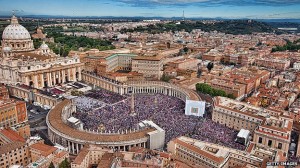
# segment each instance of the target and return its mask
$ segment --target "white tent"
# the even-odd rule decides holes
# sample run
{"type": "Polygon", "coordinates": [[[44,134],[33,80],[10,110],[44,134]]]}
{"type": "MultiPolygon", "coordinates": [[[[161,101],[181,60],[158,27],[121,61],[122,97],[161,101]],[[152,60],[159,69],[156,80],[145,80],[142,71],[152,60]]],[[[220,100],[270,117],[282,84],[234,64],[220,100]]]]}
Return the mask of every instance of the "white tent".
{"type": "Polygon", "coordinates": [[[241,129],[237,136],[243,138],[247,139],[249,137],[250,133],[250,131],[249,130],[241,129]]]}
{"type": "Polygon", "coordinates": [[[249,130],[241,129],[238,134],[237,137],[236,141],[237,141],[244,144],[245,146],[247,144],[249,140],[250,132],[249,130]]]}

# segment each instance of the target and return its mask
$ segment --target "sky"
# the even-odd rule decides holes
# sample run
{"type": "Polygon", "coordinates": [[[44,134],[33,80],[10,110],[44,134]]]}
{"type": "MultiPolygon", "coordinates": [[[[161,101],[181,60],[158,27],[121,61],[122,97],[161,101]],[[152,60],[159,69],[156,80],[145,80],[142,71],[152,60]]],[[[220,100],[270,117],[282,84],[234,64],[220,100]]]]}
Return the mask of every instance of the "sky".
{"type": "Polygon", "coordinates": [[[28,15],[52,15],[75,16],[133,16],[156,17],[158,16],[163,17],[181,17],[185,12],[185,17],[190,18],[200,17],[211,18],[219,17],[236,19],[234,18],[270,19],[280,19],[285,18],[300,19],[300,0],[0,0],[0,15],[11,15],[13,10],[17,10],[16,14],[17,16],[28,15]]]}

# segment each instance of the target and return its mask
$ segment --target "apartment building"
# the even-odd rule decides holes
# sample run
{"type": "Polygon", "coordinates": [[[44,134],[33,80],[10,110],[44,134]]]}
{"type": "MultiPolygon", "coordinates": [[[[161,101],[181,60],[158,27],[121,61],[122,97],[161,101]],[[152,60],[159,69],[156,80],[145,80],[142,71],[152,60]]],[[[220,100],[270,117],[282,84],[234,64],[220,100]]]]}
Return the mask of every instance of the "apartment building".
{"type": "Polygon", "coordinates": [[[292,114],[288,113],[288,112],[270,108],[265,109],[248,104],[223,97],[214,97],[214,108],[212,116],[213,121],[220,123],[228,127],[232,128],[236,130],[246,129],[250,131],[253,136],[253,142],[287,153],[288,151],[293,122],[292,114]]]}
{"type": "Polygon", "coordinates": [[[260,145],[251,144],[245,151],[234,149],[211,143],[190,138],[182,136],[172,140],[168,143],[167,150],[171,153],[173,157],[187,164],[191,167],[215,168],[246,167],[257,168],[261,168],[265,167],[268,161],[279,161],[280,158],[283,157],[282,152],[278,152],[269,148],[266,148],[260,145]]]}

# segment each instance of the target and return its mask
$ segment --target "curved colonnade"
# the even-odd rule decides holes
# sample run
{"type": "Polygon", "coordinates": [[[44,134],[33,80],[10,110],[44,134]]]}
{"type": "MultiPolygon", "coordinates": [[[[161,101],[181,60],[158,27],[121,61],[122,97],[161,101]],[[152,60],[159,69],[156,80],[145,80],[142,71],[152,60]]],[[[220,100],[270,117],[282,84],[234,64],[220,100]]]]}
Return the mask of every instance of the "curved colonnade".
{"type": "Polygon", "coordinates": [[[136,146],[143,147],[147,147],[147,142],[148,138],[147,134],[156,130],[153,128],[146,128],[146,129],[123,133],[104,133],[90,132],[81,130],[77,130],[68,125],[65,121],[70,114],[74,112],[74,107],[72,104],[71,100],[65,99],[51,110],[48,114],[46,118],[46,122],[48,127],[48,132],[49,138],[53,143],[57,143],[65,147],[67,147],[70,153],[75,155],[79,153],[80,149],[82,149],[84,145],[88,144],[92,144],[103,145],[103,146],[125,151],[130,149],[132,147],[136,146]]]}
{"type": "MultiPolygon", "coordinates": [[[[76,111],[76,107],[73,105],[71,100],[65,99],[60,103],[53,108],[48,114],[46,118],[46,122],[48,126],[48,134],[50,139],[53,143],[57,143],[67,148],[71,154],[78,154],[85,144],[95,144],[102,145],[106,147],[114,148],[120,150],[126,151],[135,146],[143,147],[147,147],[149,142],[149,138],[148,134],[156,129],[149,127],[142,130],[128,131],[120,133],[103,133],[81,130],[77,130],[73,128],[67,124],[66,119],[71,116],[72,113],[76,111]]],[[[83,81],[108,90],[121,94],[121,95],[129,93],[160,93],[179,98],[184,101],[189,100],[200,100],[200,97],[194,92],[190,90],[181,88],[173,84],[157,81],[138,81],[125,83],[121,83],[113,81],[91,74],[83,73],[82,76],[83,81]]]]}
{"type": "Polygon", "coordinates": [[[85,82],[93,85],[122,95],[130,93],[160,93],[171,96],[176,97],[184,101],[184,102],[187,100],[191,100],[200,101],[201,99],[198,94],[194,91],[189,89],[181,88],[180,86],[173,84],[165,82],[157,81],[132,81],[124,83],[116,82],[118,81],[108,80],[108,79],[104,77],[98,76],[92,73],[88,73],[84,72],[86,73],[82,73],[82,80],[85,82]]]}

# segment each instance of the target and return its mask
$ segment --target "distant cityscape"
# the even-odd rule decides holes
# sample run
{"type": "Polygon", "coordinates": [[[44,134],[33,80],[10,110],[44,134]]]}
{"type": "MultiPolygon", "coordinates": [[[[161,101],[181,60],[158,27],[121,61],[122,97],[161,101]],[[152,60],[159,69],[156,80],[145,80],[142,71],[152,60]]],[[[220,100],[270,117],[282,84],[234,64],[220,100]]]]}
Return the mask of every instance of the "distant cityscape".
{"type": "Polygon", "coordinates": [[[0,168],[111,168],[134,167],[171,168],[236,168],[295,167],[300,165],[300,23],[298,19],[237,19],[186,17],[184,11],[181,17],[74,17],[39,15],[26,15],[19,17],[14,10],[13,15],[0,17],[1,48],[0,65],[0,168]]]}

